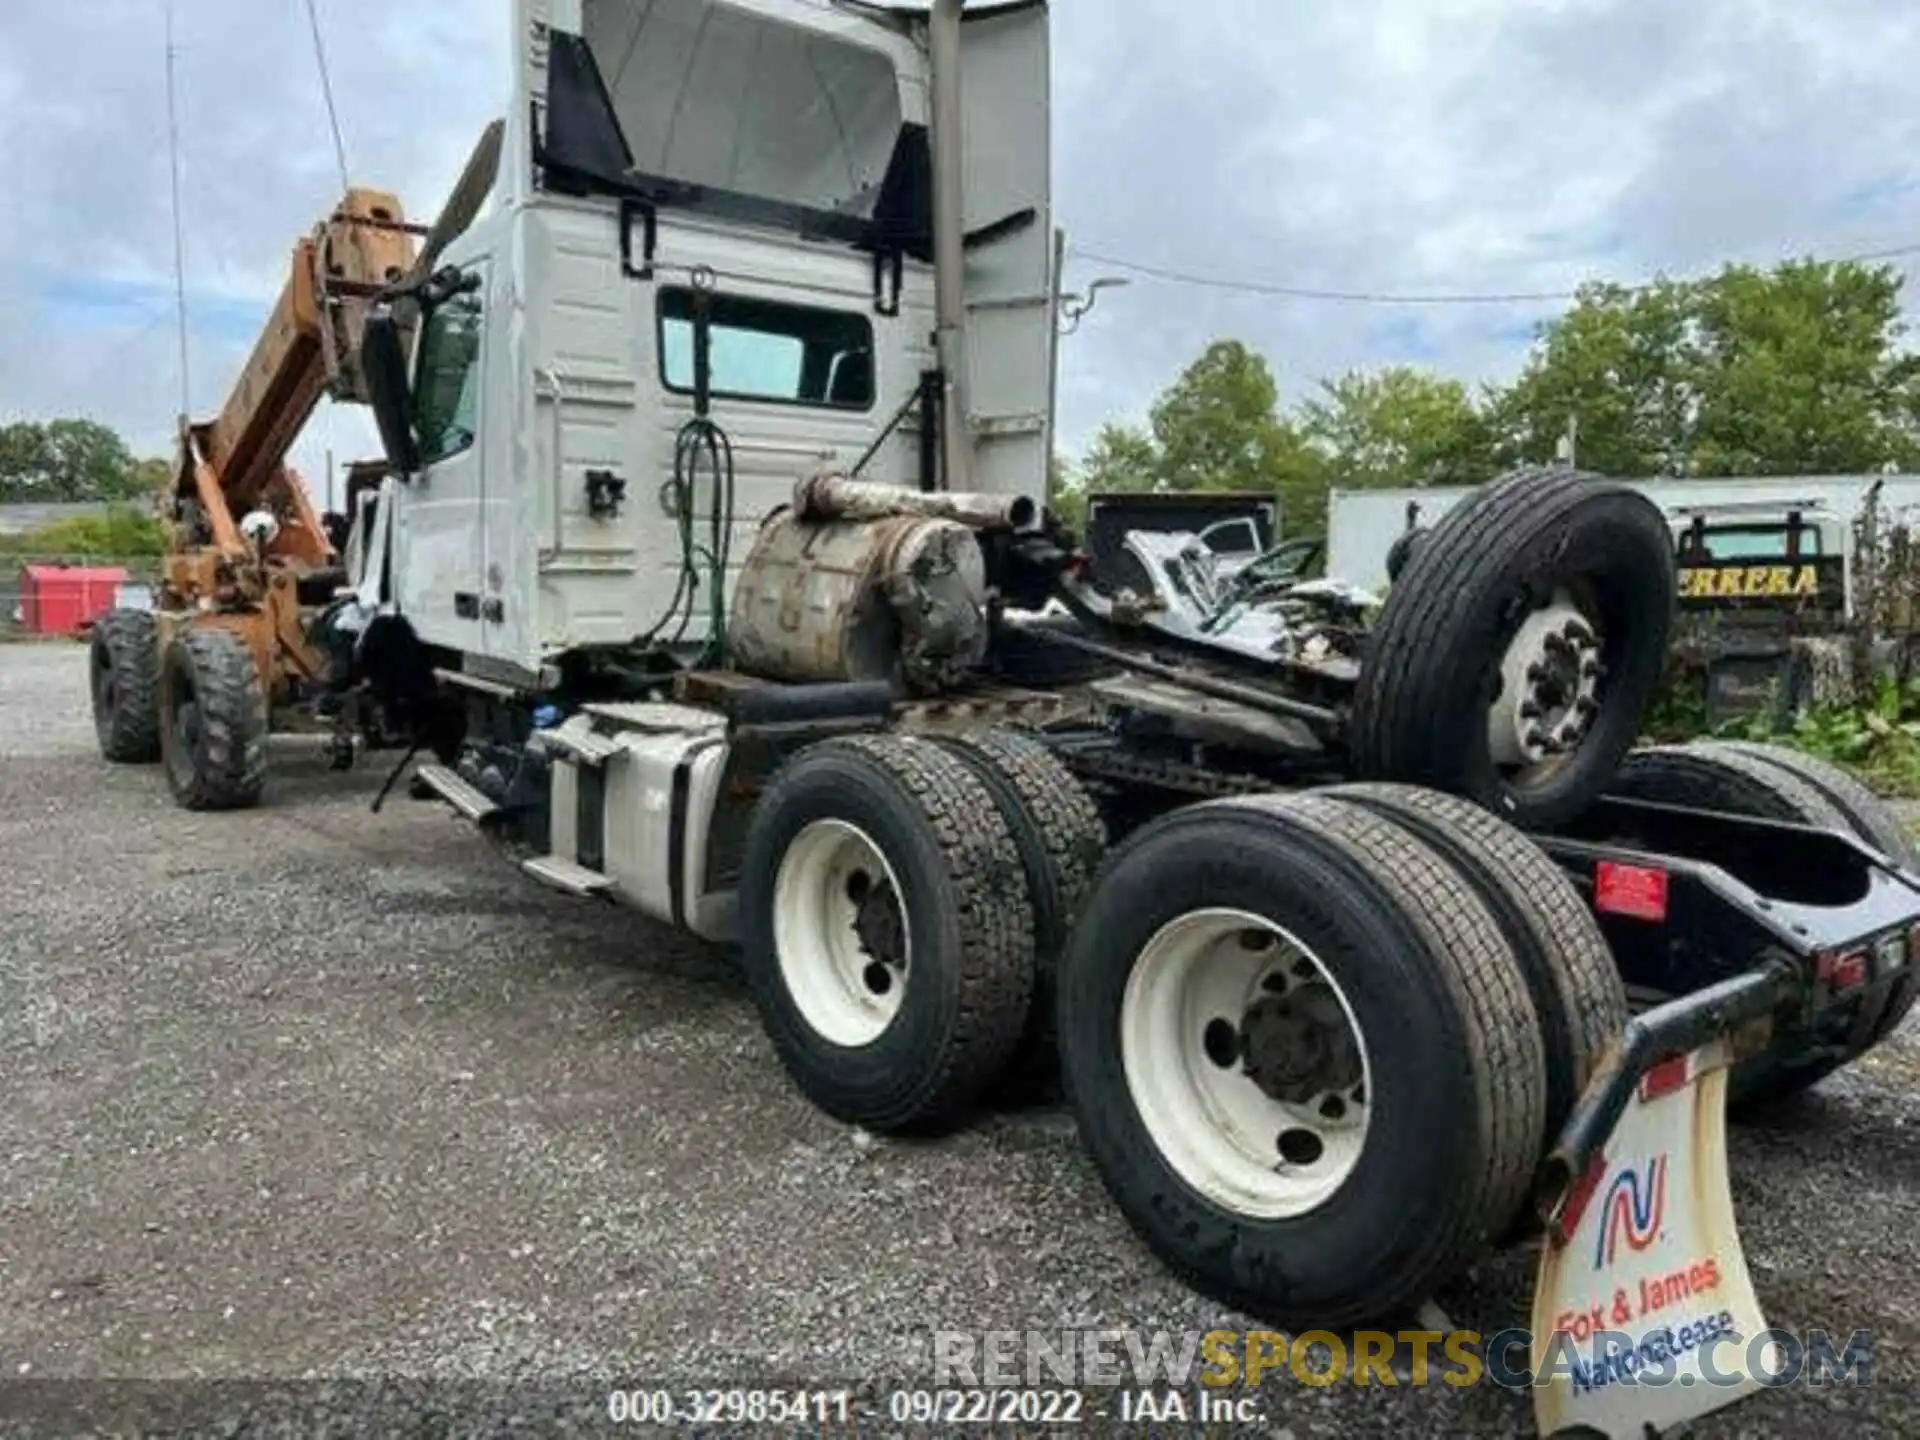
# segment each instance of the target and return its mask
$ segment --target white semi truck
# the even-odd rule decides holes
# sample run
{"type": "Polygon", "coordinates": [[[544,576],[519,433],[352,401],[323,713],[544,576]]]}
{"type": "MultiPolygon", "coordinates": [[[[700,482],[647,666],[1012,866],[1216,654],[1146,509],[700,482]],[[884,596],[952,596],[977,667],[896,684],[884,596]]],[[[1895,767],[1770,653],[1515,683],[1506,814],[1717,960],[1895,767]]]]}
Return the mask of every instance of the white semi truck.
{"type": "MultiPolygon", "coordinates": [[[[908,8],[814,0],[514,0],[512,105],[417,262],[371,309],[357,357],[387,445],[390,474],[361,493],[328,643],[352,654],[337,680],[432,754],[414,779],[517,854],[534,881],[731,944],[793,1081],[835,1116],[888,1133],[953,1126],[994,1091],[1057,1066],[1086,1144],[1127,1217],[1160,1255],[1208,1294],[1290,1326],[1340,1326],[1409,1312],[1495,1244],[1539,1243],[1534,1364],[1578,1340],[1592,1297],[1710,1258],[1699,1300],[1742,1345],[1710,1355],[1728,1385],[1594,1388],[1563,1367],[1536,1391],[1543,1425],[1584,1421],[1626,1435],[1753,1389],[1761,1321],[1732,1228],[1720,1124],[1727,1085],[1755,1105],[1813,1082],[1885,1037],[1914,1000],[1915,854],[1881,804],[1835,771],[1778,753],[1710,746],[1629,754],[1673,623],[1674,553],[1663,516],[1629,489],[1561,471],[1515,474],[1468,498],[1428,534],[1377,616],[1321,586],[1281,600],[1268,654],[1248,654],[1091,583],[1077,542],[1045,512],[1058,254],[1050,203],[1046,5],[908,8]],[[1657,1162],[1666,1221],[1615,1246],[1616,1194],[1657,1162]]],[[[173,766],[214,775],[251,754],[265,713],[247,676],[180,615],[182,651],[157,696],[107,685],[97,704],[144,705],[173,766]]],[[[1630,1316],[1612,1341],[1649,1354],[1667,1317],[1630,1316]]]]}

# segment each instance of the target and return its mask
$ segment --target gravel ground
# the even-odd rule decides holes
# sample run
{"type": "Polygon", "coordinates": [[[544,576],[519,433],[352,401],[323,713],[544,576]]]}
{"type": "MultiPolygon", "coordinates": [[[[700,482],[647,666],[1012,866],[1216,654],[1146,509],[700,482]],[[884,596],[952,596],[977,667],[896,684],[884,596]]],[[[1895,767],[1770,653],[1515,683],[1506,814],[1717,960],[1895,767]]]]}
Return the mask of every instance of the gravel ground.
{"type": "MultiPolygon", "coordinates": [[[[381,1378],[545,1382],[547,1399],[603,1415],[605,1385],[929,1379],[929,1330],[1245,1328],[1249,1322],[1194,1297],[1146,1256],[1111,1206],[1057,1106],[989,1116],[965,1133],[933,1144],[876,1143],[817,1114],[786,1083],[740,984],[720,955],[622,913],[540,892],[440,809],[399,799],[379,818],[368,813],[380,768],[335,778],[310,746],[280,745],[267,807],[245,815],[195,817],[173,809],[157,771],[105,767],[94,749],[78,649],[0,647],[0,845],[11,881],[0,938],[0,1427],[29,1400],[102,1394],[98,1386],[26,1390],[36,1380],[381,1378]]],[[[1919,1346],[1920,1033],[1912,1027],[1856,1069],[1732,1143],[1737,1202],[1763,1307],[1776,1325],[1875,1332],[1875,1387],[1798,1388],[1753,1399],[1697,1427],[1701,1435],[1920,1435],[1914,1380],[1919,1346]]],[[[1307,1389],[1289,1384],[1261,1392],[1272,1431],[1311,1434],[1529,1433],[1525,1399],[1496,1390],[1307,1389]]],[[[1525,1322],[1527,1260],[1508,1254],[1438,1300],[1455,1322],[1488,1331],[1525,1322]]],[[[534,1392],[498,1391],[499,1414],[525,1413],[534,1392]]],[[[308,1420],[355,1392],[330,1391],[308,1420]]]]}

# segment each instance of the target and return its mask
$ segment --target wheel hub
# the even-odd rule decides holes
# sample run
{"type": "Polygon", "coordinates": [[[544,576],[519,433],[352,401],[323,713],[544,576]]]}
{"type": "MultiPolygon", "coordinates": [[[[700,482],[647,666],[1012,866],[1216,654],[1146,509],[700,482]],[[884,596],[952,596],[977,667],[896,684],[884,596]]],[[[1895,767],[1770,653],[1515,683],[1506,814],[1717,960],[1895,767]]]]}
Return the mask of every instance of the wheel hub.
{"type": "Polygon", "coordinates": [[[1489,736],[1492,758],[1501,766],[1524,768],[1542,765],[1578,750],[1600,712],[1599,691],[1605,676],[1600,639],[1592,622],[1567,591],[1560,591],[1552,602],[1526,618],[1509,646],[1502,665],[1500,693],[1489,711],[1489,736]]]}
{"type": "Polygon", "coordinates": [[[1127,1083],[1143,1122],[1167,1162],[1197,1190],[1237,1213],[1270,1218],[1305,1215],[1330,1200],[1355,1170],[1368,1134],[1370,1081],[1364,1035],[1338,983],[1311,950],[1272,922],[1242,910],[1203,910],[1184,915],[1163,928],[1136,958],[1121,1004],[1121,1048],[1127,1083]]]}
{"type": "Polygon", "coordinates": [[[1246,1074],[1271,1100],[1303,1106],[1328,1093],[1350,1090],[1362,1077],[1361,1055],[1337,998],[1325,984],[1308,984],[1285,995],[1269,995],[1259,1000],[1246,1012],[1240,1031],[1246,1074]]]}
{"type": "Polygon", "coordinates": [[[904,968],[906,953],[906,934],[904,920],[897,898],[890,883],[885,881],[875,884],[861,871],[850,879],[850,892],[863,892],[855,902],[857,908],[854,921],[855,932],[865,953],[882,964],[895,969],[904,968]]]}
{"type": "Polygon", "coordinates": [[[775,928],[778,959],[787,991],[807,1024],[831,1043],[850,1049],[871,1045],[887,1031],[902,1006],[911,969],[911,941],[898,886],[889,862],[869,834],[849,822],[829,818],[808,824],[790,844],[775,880],[775,928]]]}

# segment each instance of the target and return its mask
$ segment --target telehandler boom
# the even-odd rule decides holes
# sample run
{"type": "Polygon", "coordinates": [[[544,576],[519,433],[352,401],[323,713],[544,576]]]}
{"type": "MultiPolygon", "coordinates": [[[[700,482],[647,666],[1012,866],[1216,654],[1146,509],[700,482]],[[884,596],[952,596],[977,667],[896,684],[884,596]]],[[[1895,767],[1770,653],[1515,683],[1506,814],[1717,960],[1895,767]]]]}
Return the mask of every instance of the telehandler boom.
{"type": "MultiPolygon", "coordinates": [[[[240,809],[259,801],[270,729],[328,726],[337,769],[351,765],[357,745],[386,739],[380,707],[365,703],[350,674],[352,643],[361,625],[343,553],[350,526],[345,516],[323,516],[287,456],[323,397],[346,405],[370,403],[360,346],[371,305],[421,285],[439,247],[472,220],[497,170],[501,126],[488,129],[434,231],[408,223],[399,198],[382,190],[351,187],[328,217],[294,244],[286,285],[220,412],[209,421],[180,420],[178,459],[162,503],[169,540],[157,605],[152,612],[116,612],[104,618],[93,635],[92,689],[97,728],[106,758],[123,763],[163,762],[176,799],[191,809],[240,809]]],[[[357,466],[349,490],[349,509],[378,483],[357,466]]]]}

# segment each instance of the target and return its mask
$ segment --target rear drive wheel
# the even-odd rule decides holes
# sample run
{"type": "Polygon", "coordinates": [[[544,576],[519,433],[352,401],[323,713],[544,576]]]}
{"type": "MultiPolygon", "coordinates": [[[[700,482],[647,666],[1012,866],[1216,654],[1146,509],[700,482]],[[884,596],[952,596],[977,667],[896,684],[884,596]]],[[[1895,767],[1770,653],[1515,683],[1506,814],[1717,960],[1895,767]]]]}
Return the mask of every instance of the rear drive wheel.
{"type": "Polygon", "coordinates": [[[168,647],[161,673],[161,752],[169,783],[177,802],[189,810],[210,811],[250,808],[259,802],[266,770],[268,717],[265,695],[251,649],[241,635],[226,629],[196,626],[181,632],[168,647]]]}
{"type": "Polygon", "coordinates": [[[1360,784],[1323,792],[1367,807],[1397,821],[1435,849],[1471,884],[1491,913],[1520,964],[1541,1025],[1545,1065],[1545,1126],[1548,1137],[1555,1136],[1591,1077],[1606,1046],[1620,1036],[1630,1016],[1626,994],[1609,947],[1590,910],[1563,871],[1526,836],[1469,802],[1413,787],[1360,784]]]}
{"type": "Polygon", "coordinates": [[[90,644],[90,686],[94,719],[102,756],[111,763],[150,764],[160,759],[160,678],[156,624],[153,614],[137,611],[114,611],[100,618],[93,628],[90,644]]]}
{"type": "Polygon", "coordinates": [[[990,792],[1019,849],[1031,905],[1035,966],[1034,995],[1019,1063],[1008,1073],[1009,1091],[1042,1091],[1057,1072],[1054,1006],[1058,957],[1088,894],[1107,847],[1107,831],[1097,806],[1069,769],[1039,740],[1012,730],[998,729],[935,741],[967,765],[990,792]]]}
{"type": "Polygon", "coordinates": [[[803,751],[778,774],[756,806],[745,847],[741,886],[742,963],[771,1039],[796,1083],[822,1108],[841,1119],[882,1131],[927,1130],[955,1120],[1005,1068],[1026,1025],[1033,983],[1033,938],[1024,872],[1016,844],[988,788],[961,762],[921,739],[891,737],[828,742],[803,751]]]}
{"type": "Polygon", "coordinates": [[[1430,786],[1474,800],[1524,828],[1559,824],[1579,813],[1601,792],[1632,743],[1664,666],[1677,589],[1671,539],[1660,509],[1629,487],[1566,471],[1528,469],[1494,481],[1448,514],[1412,547],[1374,632],[1355,695],[1351,750],[1361,776],[1430,786]]]}
{"type": "Polygon", "coordinates": [[[1116,852],[1071,939],[1060,973],[1061,1056],[1066,1089],[1083,1137],[1120,1208],[1161,1258],[1213,1298],[1285,1324],[1337,1327],[1407,1311],[1472,1261],[1515,1217],[1542,1139],[1544,1075],[1539,1031],[1524,980],[1493,919],[1466,881],[1420,840],[1382,817],[1336,799],[1264,797],[1188,808],[1149,826],[1116,852]]]}
{"type": "MultiPolygon", "coordinates": [[[[1706,742],[1641,750],[1626,758],[1611,791],[1626,797],[1847,832],[1853,831],[1847,816],[1820,788],[1772,760],[1729,745],[1706,742]]],[[[1853,1001],[1820,1015],[1811,1031],[1784,1037],[1767,1050],[1736,1065],[1729,1081],[1729,1103],[1751,1112],[1807,1089],[1872,1046],[1889,997],[1869,991],[1853,1001]]]]}

